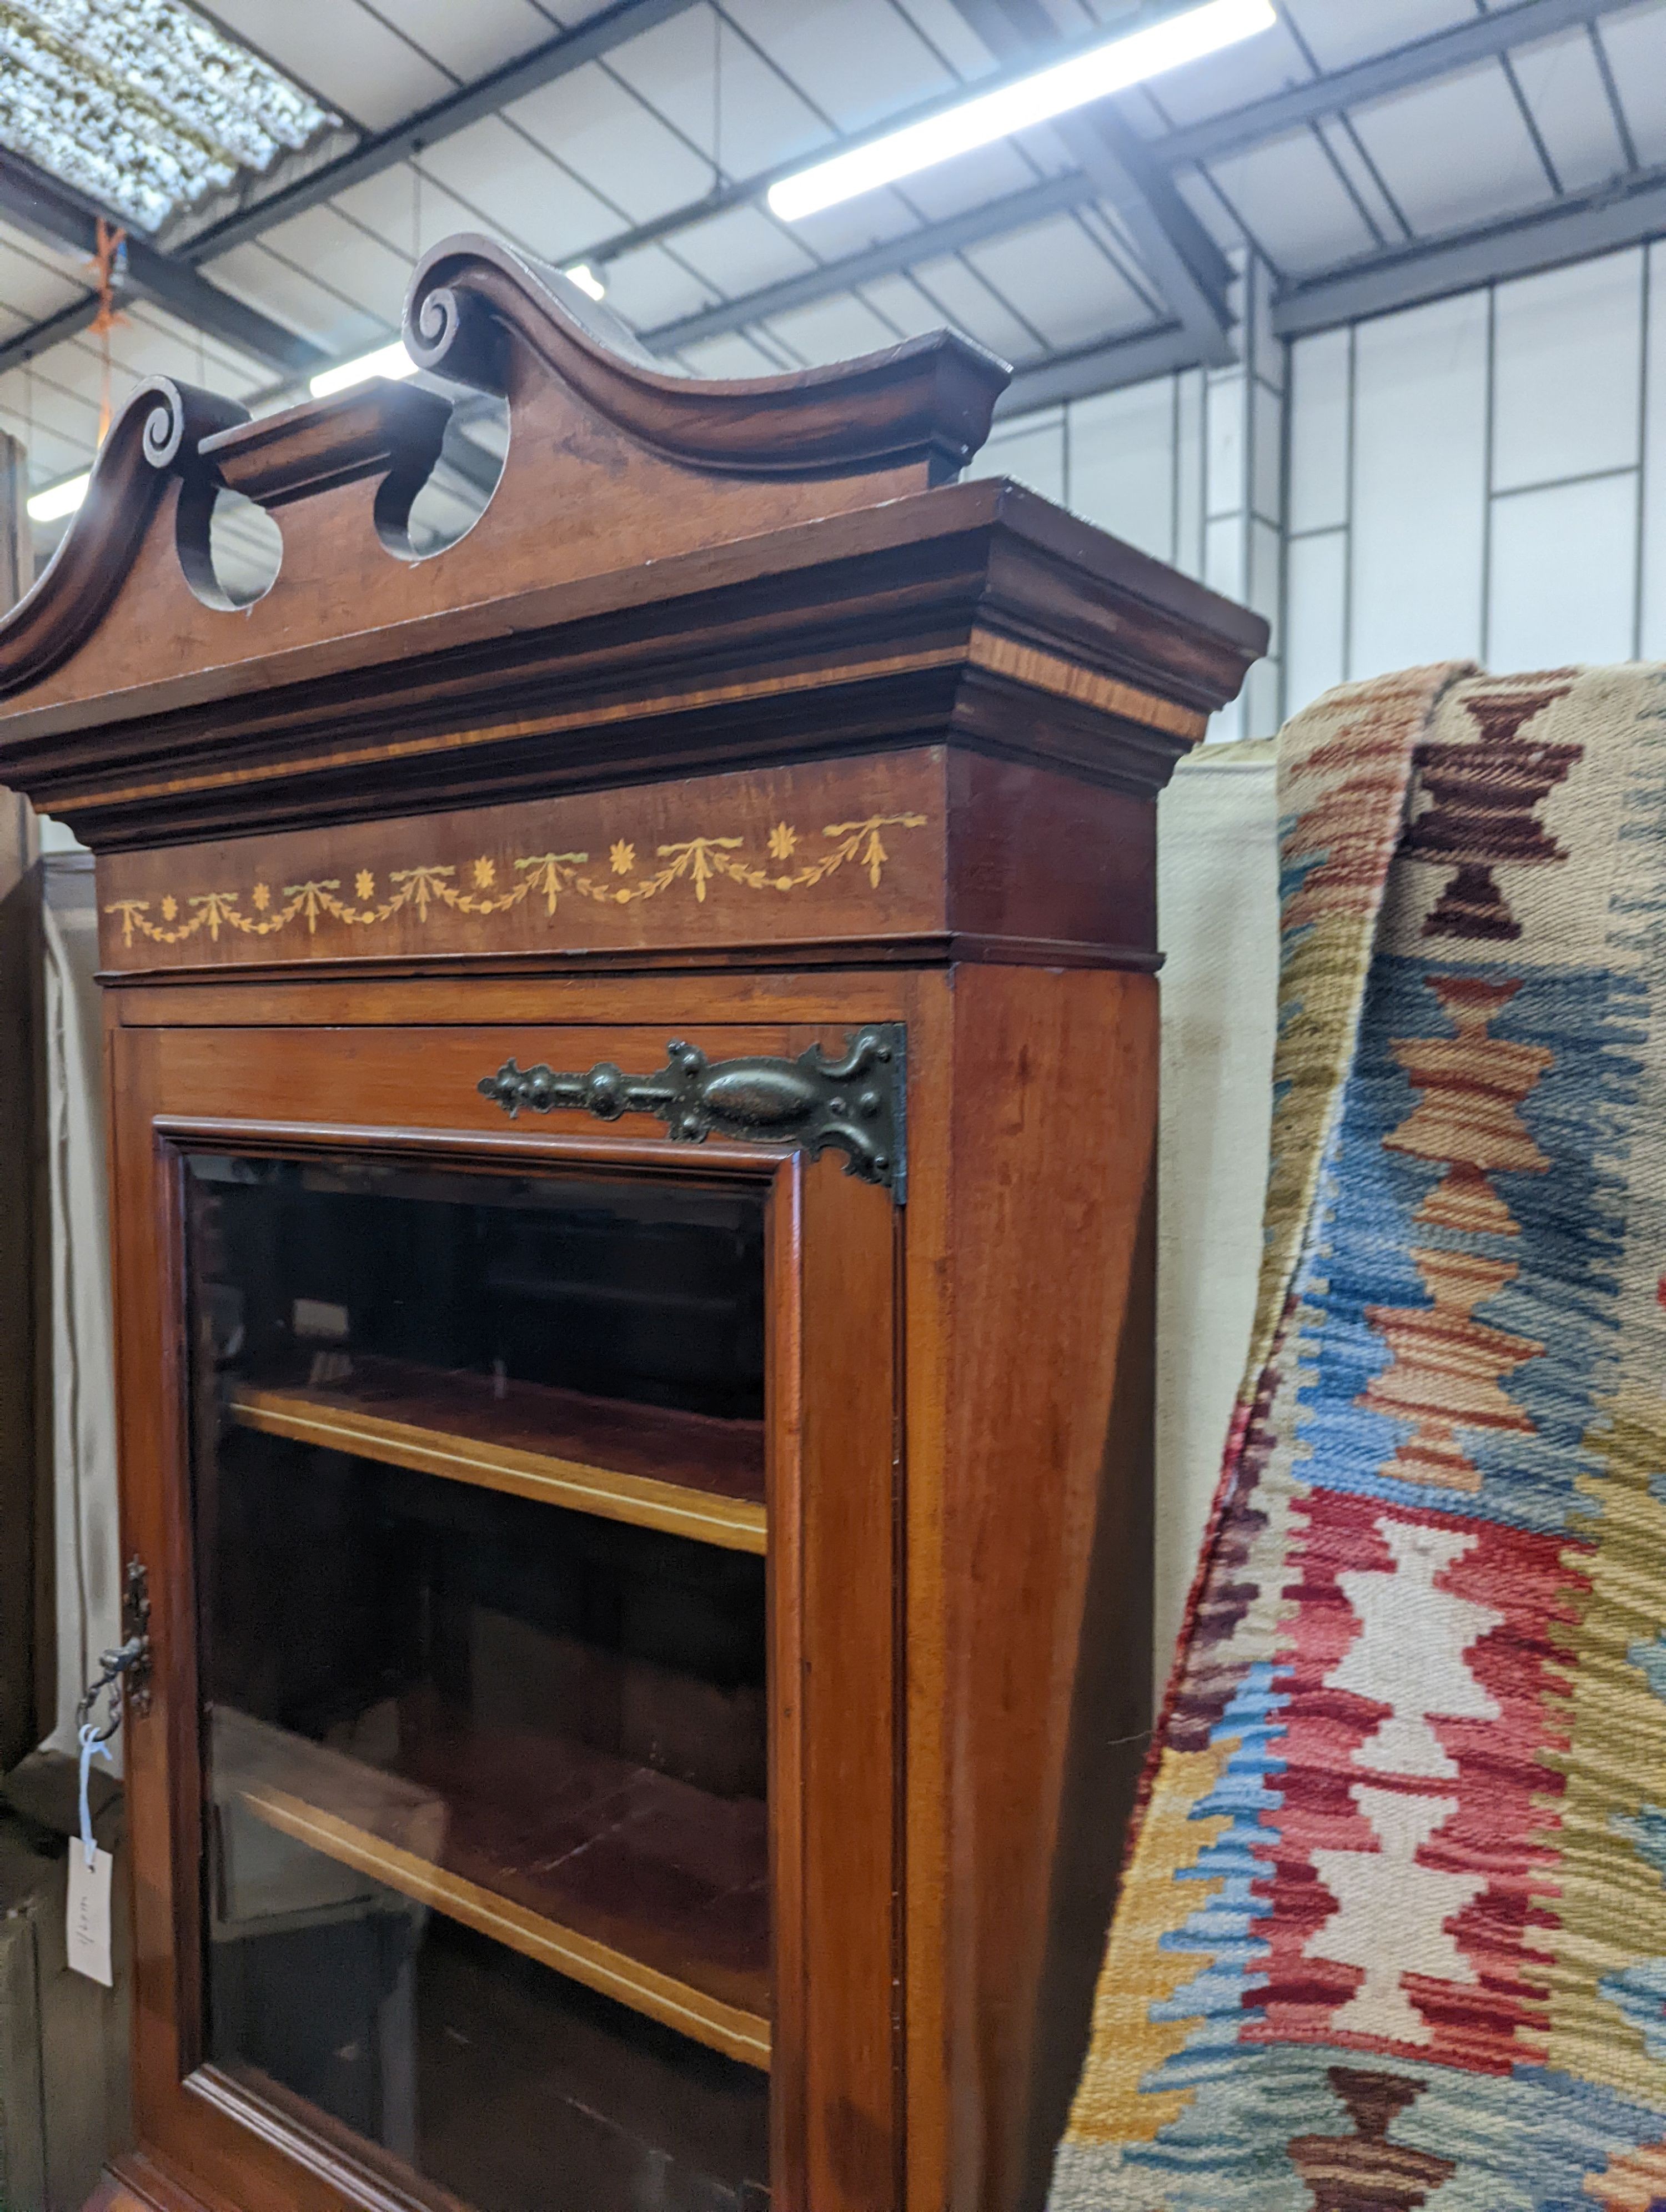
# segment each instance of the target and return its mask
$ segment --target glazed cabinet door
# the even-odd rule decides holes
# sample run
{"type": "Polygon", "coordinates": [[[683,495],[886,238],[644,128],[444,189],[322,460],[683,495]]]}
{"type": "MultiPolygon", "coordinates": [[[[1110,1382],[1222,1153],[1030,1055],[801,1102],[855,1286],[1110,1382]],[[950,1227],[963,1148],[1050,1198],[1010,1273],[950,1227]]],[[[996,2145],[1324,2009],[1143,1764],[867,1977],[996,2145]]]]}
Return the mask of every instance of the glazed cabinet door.
{"type": "MultiPolygon", "coordinates": [[[[508,2212],[882,2212],[897,2200],[897,1806],[895,1200],[891,1190],[780,1144],[675,1141],[647,1114],[507,1113],[478,1086],[503,1064],[649,1072],[665,1061],[664,1031],[576,1028],[113,1031],[123,1477],[127,1541],[150,1574],[155,1694],[128,1743],[138,1943],[136,2176],[250,2212],[404,2205],[508,2212]]],[[[842,1032],[691,1028],[708,1061],[842,1047],[842,1032]]]]}

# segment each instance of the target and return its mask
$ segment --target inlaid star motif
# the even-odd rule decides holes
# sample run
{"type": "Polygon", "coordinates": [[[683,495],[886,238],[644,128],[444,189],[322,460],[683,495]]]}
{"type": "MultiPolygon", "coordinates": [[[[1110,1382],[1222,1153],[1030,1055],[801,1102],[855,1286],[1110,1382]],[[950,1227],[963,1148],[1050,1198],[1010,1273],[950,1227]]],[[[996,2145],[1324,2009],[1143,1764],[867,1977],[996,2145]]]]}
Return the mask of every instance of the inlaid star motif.
{"type": "Polygon", "coordinates": [[[797,832],[783,822],[777,823],[769,833],[768,849],[771,857],[779,861],[784,861],[792,856],[799,841],[797,832]]]}
{"type": "Polygon", "coordinates": [[[473,882],[477,889],[487,889],[492,886],[496,878],[496,865],[489,858],[483,856],[476,860],[473,865],[473,882]]]}
{"type": "Polygon", "coordinates": [[[374,896],[375,881],[373,872],[362,868],[356,874],[355,886],[356,896],[362,900],[368,900],[374,896]]]}
{"type": "Polygon", "coordinates": [[[614,842],[610,849],[610,864],[613,872],[619,875],[629,874],[634,867],[635,859],[634,845],[627,841],[621,840],[614,842]]]}
{"type": "Polygon", "coordinates": [[[256,910],[264,913],[271,903],[271,890],[269,885],[263,882],[257,882],[253,887],[251,896],[256,910]]]}

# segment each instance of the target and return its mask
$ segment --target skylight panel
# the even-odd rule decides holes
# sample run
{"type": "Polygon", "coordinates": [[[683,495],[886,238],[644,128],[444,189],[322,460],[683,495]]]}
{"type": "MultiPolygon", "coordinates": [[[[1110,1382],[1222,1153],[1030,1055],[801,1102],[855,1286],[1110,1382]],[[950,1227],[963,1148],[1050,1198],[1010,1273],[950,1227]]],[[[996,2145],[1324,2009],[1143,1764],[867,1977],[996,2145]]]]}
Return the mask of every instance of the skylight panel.
{"type": "Polygon", "coordinates": [[[210,190],[230,187],[241,171],[264,172],[283,149],[301,149],[337,119],[274,68],[178,0],[0,0],[0,144],[55,175],[148,234],[210,190]]]}

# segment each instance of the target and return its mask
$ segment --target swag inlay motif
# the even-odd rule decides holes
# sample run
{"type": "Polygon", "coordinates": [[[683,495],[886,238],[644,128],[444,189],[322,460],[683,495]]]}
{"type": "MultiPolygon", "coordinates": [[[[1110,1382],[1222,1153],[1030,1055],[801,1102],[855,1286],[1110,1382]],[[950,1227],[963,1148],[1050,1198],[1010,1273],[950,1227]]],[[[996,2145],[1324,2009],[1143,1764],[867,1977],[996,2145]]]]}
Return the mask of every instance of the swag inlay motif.
{"type": "Polygon", "coordinates": [[[587,851],[515,857],[508,876],[489,854],[467,863],[468,889],[458,884],[459,865],[420,864],[386,873],[387,891],[379,898],[377,875],[367,867],[356,872],[350,899],[343,896],[340,878],[284,885],[280,892],[262,880],[247,890],[211,890],[180,897],[169,891],[158,902],[131,898],[112,902],[105,910],[121,916],[125,948],[139,938],[171,946],[206,931],[216,944],[223,928],[264,939],[300,919],[314,935],[321,917],[351,927],[376,927],[410,908],[424,925],[434,906],[485,918],[539,898],[553,917],[564,894],[621,908],[651,898],[680,884],[703,904],[712,881],[723,878],[754,891],[787,893],[816,887],[849,865],[857,867],[877,891],[890,857],[883,832],[926,827],[926,815],[905,812],[824,826],[821,836],[834,842],[799,859],[802,835],[783,819],[768,832],[763,860],[749,854],[744,836],[699,836],[654,848],[659,868],[630,882],[638,867],[636,845],[624,837],[610,842],[605,872],[593,872],[587,851]]]}

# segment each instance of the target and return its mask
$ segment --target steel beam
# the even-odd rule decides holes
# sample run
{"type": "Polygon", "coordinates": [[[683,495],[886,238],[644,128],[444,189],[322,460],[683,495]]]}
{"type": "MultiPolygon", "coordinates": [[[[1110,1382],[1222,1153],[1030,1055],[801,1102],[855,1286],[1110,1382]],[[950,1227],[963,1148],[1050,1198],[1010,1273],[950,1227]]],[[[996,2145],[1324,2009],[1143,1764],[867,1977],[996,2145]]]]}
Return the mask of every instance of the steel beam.
{"type": "Polygon", "coordinates": [[[958,251],[995,233],[1016,229],[1097,197],[1092,180],[1079,173],[1067,173],[995,201],[879,243],[807,271],[640,333],[641,342],[662,355],[847,291],[859,285],[958,251]]]}
{"type": "Polygon", "coordinates": [[[1018,370],[997,401],[994,413],[999,420],[1198,366],[1196,348],[1190,333],[1174,323],[1056,356],[1018,370]]]}
{"type": "Polygon", "coordinates": [[[1555,203],[1508,222],[1437,235],[1389,253],[1376,254],[1284,287],[1274,300],[1272,320],[1276,336],[1292,337],[1583,258],[1666,234],[1666,167],[1643,174],[1628,185],[1555,203]]]}
{"type": "Polygon", "coordinates": [[[1430,82],[1626,6],[1636,0],[1515,0],[1515,3],[1345,69],[1148,141],[1151,161],[1164,170],[1213,161],[1249,149],[1327,116],[1430,82]]]}
{"type": "MultiPolygon", "coordinates": [[[[1176,319],[1192,336],[1199,361],[1218,365],[1232,358],[1227,290],[1231,273],[1220,250],[1122,116],[1103,101],[1056,121],[1054,127],[1098,193],[1117,207],[1143,263],[1176,319]]],[[[1057,27],[1040,0],[953,0],[958,10],[993,53],[1006,63],[1042,62],[1057,42],[1057,27]]]]}
{"type": "MultiPolygon", "coordinates": [[[[164,255],[142,236],[128,234],[125,290],[152,301],[189,325],[258,362],[295,377],[325,366],[331,357],[323,349],[218,287],[199,272],[164,255]]],[[[0,151],[0,216],[58,249],[70,248],[90,258],[95,251],[97,212],[88,202],[17,157],[0,151]]],[[[87,327],[97,312],[98,298],[92,292],[0,347],[0,370],[27,359],[87,327]]]]}
{"type": "Polygon", "coordinates": [[[76,337],[90,325],[97,313],[99,302],[96,295],[87,295],[40,323],[29,326],[0,345],[0,374],[35,359],[50,348],[76,337]]]}

